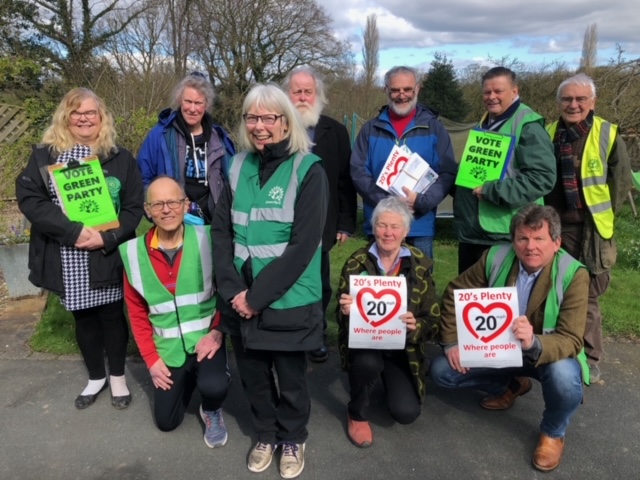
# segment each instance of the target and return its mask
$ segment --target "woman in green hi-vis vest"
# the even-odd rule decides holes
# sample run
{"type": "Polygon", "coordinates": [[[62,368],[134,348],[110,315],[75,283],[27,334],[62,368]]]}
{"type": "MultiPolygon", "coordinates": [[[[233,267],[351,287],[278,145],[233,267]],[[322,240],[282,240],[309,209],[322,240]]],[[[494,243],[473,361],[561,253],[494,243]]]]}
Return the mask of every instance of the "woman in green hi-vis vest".
{"type": "Polygon", "coordinates": [[[229,170],[229,182],[219,200],[212,224],[214,265],[222,315],[221,329],[230,336],[244,390],[250,405],[257,442],[249,454],[247,465],[251,472],[262,472],[270,466],[275,448],[281,445],[280,472],[283,478],[295,478],[304,469],[304,449],[310,412],[310,400],[306,380],[306,352],[321,347],[323,331],[320,264],[321,242],[328,202],[327,178],[318,157],[309,153],[311,142],[295,108],[285,93],[274,85],[255,85],[245,98],[238,138],[241,152],[232,159],[229,170]]]}

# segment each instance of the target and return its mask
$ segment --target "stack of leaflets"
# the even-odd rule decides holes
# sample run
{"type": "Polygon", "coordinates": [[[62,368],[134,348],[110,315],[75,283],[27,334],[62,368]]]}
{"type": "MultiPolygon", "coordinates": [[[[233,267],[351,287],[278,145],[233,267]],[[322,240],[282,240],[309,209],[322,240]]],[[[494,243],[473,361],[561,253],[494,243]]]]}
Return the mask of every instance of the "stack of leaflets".
{"type": "Polygon", "coordinates": [[[403,186],[417,193],[425,193],[439,176],[419,154],[411,152],[406,145],[401,147],[394,146],[386,161],[376,182],[378,186],[386,191],[398,196],[405,197],[403,190],[403,186]]]}

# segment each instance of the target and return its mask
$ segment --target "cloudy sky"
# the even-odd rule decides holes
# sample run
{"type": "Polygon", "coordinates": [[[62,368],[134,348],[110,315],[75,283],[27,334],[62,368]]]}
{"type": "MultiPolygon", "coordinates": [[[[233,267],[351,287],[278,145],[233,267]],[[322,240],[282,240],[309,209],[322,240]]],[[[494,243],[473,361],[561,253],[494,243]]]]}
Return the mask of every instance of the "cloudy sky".
{"type": "Polygon", "coordinates": [[[565,62],[569,68],[578,67],[585,30],[591,23],[597,23],[598,35],[598,64],[606,64],[617,55],[615,48],[617,43],[621,45],[627,59],[640,58],[640,5],[637,0],[514,0],[507,2],[494,2],[483,0],[324,0],[319,2],[333,18],[333,27],[338,37],[350,41],[359,64],[361,58],[362,38],[366,17],[372,13],[376,13],[380,39],[380,75],[394,65],[406,64],[427,70],[435,52],[445,53],[458,69],[473,63],[487,63],[489,57],[499,59],[507,55],[531,66],[539,66],[556,61],[565,62]]]}

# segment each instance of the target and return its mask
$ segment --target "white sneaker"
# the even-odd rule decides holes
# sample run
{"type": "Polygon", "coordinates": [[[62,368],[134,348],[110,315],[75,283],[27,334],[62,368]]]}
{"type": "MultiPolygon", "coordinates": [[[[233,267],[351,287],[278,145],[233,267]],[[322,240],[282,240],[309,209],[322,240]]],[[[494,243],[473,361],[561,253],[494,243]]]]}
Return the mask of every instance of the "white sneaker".
{"type": "Polygon", "coordinates": [[[282,455],[280,461],[280,474],[282,478],[289,479],[295,478],[301,474],[304,468],[304,456],[305,444],[282,443],[282,455]]]}
{"type": "Polygon", "coordinates": [[[272,461],[274,449],[272,445],[260,442],[258,442],[250,453],[248,461],[248,469],[253,472],[258,473],[267,469],[272,461]]]}

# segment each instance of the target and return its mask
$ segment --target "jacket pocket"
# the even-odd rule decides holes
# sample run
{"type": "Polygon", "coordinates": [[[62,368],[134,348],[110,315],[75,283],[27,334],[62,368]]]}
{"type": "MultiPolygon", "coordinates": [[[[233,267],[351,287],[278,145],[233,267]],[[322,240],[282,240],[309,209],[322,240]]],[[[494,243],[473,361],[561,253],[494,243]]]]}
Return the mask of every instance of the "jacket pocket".
{"type": "Polygon", "coordinates": [[[608,239],[610,240],[599,239],[598,252],[600,259],[600,263],[603,269],[609,270],[615,265],[617,257],[617,253],[616,242],[614,238],[608,239]]]}

